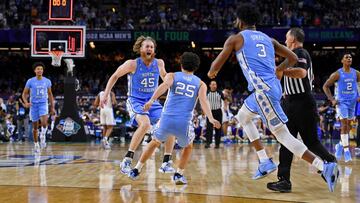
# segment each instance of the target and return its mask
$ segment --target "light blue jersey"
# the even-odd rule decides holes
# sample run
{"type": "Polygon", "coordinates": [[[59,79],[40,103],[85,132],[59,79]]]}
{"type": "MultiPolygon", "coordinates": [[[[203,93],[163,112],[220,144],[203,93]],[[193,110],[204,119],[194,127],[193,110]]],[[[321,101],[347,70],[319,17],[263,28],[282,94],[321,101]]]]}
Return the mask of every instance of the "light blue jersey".
{"type": "Polygon", "coordinates": [[[246,78],[248,83],[248,87],[249,91],[253,91],[254,89],[262,91],[265,90],[269,90],[273,83],[273,82],[277,80],[275,73],[275,53],[273,45],[271,39],[265,34],[261,32],[257,31],[246,30],[241,32],[240,32],[244,39],[244,43],[242,48],[236,52],[236,56],[239,63],[246,78]]]}
{"type": "Polygon", "coordinates": [[[45,77],[44,78],[43,76],[41,80],[39,80],[35,77],[33,77],[28,80],[25,86],[25,87],[30,89],[30,103],[32,104],[30,108],[30,120],[34,122],[38,121],[41,117],[48,114],[48,89],[51,88],[51,81],[45,77]]]}
{"type": "Polygon", "coordinates": [[[130,97],[138,99],[142,99],[146,100],[150,99],[158,85],[160,73],[159,72],[158,63],[156,57],[149,66],[146,66],[142,59],[140,57],[136,59],[136,69],[135,73],[129,73],[128,76],[128,97],[130,97]]]}
{"type": "Polygon", "coordinates": [[[48,101],[48,88],[51,88],[51,81],[45,77],[41,77],[43,78],[40,80],[39,80],[35,77],[31,78],[26,82],[26,83],[25,87],[30,89],[30,102],[34,104],[35,103],[47,103],[48,101]]]}
{"type": "Polygon", "coordinates": [[[157,101],[153,104],[149,111],[144,112],[143,109],[144,105],[152,96],[155,90],[158,86],[159,76],[160,76],[157,59],[154,59],[149,66],[146,66],[140,57],[136,59],[136,69],[135,73],[128,73],[128,90],[127,109],[129,113],[130,117],[130,121],[133,126],[137,126],[136,115],[148,115],[149,118],[152,125],[157,123],[160,117],[162,110],[161,104],[157,101]]]}
{"type": "Polygon", "coordinates": [[[197,99],[201,80],[196,76],[192,74],[191,75],[181,72],[175,72],[174,75],[174,81],[172,86],[169,91],[166,101],[164,105],[163,114],[165,116],[181,116],[185,118],[192,119],[192,112],[195,106],[197,99]]]}
{"type": "Polygon", "coordinates": [[[197,101],[199,89],[201,84],[201,80],[196,76],[192,74],[188,74],[181,72],[175,72],[174,75],[174,79],[173,84],[169,90],[167,98],[164,107],[160,120],[159,127],[155,131],[154,135],[157,140],[162,141],[166,141],[167,138],[172,135],[177,137],[178,143],[181,147],[185,147],[192,142],[195,134],[193,128],[191,124],[192,114],[197,101]]]}
{"type": "Polygon", "coordinates": [[[348,100],[355,100],[357,97],[358,92],[357,91],[357,77],[356,70],[352,68],[350,68],[350,72],[345,72],[343,68],[340,68],[338,71],[340,77],[339,78],[337,82],[337,98],[339,101],[348,100]]]}
{"type": "Polygon", "coordinates": [[[275,72],[275,50],[271,39],[265,34],[259,31],[251,30],[245,30],[240,33],[244,39],[242,48],[236,52],[236,56],[245,77],[246,77],[248,84],[248,90],[253,92],[245,101],[245,105],[249,111],[260,115],[262,119],[272,131],[283,125],[288,120],[280,105],[280,101],[282,94],[282,90],[280,82],[277,78],[275,72]]]}
{"type": "Polygon", "coordinates": [[[345,72],[343,68],[338,69],[339,77],[339,78],[335,87],[335,97],[338,102],[336,109],[337,113],[337,117],[341,119],[353,119],[355,116],[355,109],[358,95],[357,82],[357,74],[355,69],[351,68],[350,67],[350,72],[345,72]]]}

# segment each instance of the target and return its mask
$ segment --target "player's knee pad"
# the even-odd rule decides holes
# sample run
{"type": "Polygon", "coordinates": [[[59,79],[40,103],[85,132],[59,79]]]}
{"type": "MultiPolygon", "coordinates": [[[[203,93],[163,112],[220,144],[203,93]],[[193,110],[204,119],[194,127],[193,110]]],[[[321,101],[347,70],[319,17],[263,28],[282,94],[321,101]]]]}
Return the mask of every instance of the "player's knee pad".
{"type": "Polygon", "coordinates": [[[247,123],[252,122],[252,120],[256,115],[248,110],[245,106],[244,104],[240,109],[237,115],[236,114],[236,118],[241,126],[245,126],[247,123]]]}
{"type": "Polygon", "coordinates": [[[290,151],[295,155],[301,158],[307,149],[307,148],[304,143],[301,142],[293,136],[290,133],[287,127],[284,124],[279,127],[278,127],[276,131],[273,131],[274,134],[278,141],[283,145],[290,151]]]}
{"type": "Polygon", "coordinates": [[[244,105],[239,111],[237,115],[237,119],[242,127],[244,132],[245,132],[250,141],[252,142],[255,140],[260,139],[260,136],[258,131],[255,125],[252,121],[252,120],[256,115],[248,110],[244,105]]]}

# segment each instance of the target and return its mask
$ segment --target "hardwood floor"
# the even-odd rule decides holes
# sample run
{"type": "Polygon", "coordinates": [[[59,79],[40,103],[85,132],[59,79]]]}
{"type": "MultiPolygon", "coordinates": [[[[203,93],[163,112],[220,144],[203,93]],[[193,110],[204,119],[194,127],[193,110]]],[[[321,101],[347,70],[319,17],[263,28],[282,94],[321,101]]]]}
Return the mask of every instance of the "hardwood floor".
{"type": "MultiPolygon", "coordinates": [[[[161,174],[157,172],[162,160],[162,147],[145,165],[138,181],[133,181],[119,172],[119,164],[127,149],[126,145],[113,144],[111,151],[103,150],[99,144],[91,143],[76,144],[70,143],[52,143],[38,156],[34,156],[32,152],[32,144],[8,144],[2,143],[0,147],[0,202],[28,202],[32,203],[65,202],[100,202],[104,203],[113,202],[250,202],[324,202],[329,203],[336,202],[360,202],[360,159],[353,156],[353,162],[345,164],[343,161],[339,161],[341,174],[337,187],[334,193],[329,192],[326,184],[314,168],[302,160],[294,159],[292,170],[293,193],[279,193],[271,191],[266,188],[266,182],[276,181],[276,172],[263,179],[255,181],[250,178],[258,166],[256,154],[248,144],[235,144],[223,146],[219,149],[205,149],[203,145],[195,145],[191,159],[185,173],[189,183],[187,186],[176,186],[170,182],[170,174],[161,174]]],[[[265,149],[273,157],[275,162],[278,163],[278,144],[268,144],[265,149]]],[[[143,147],[139,147],[135,155],[134,167],[143,147]]],[[[180,150],[174,150],[173,159],[180,157],[180,150]]]]}

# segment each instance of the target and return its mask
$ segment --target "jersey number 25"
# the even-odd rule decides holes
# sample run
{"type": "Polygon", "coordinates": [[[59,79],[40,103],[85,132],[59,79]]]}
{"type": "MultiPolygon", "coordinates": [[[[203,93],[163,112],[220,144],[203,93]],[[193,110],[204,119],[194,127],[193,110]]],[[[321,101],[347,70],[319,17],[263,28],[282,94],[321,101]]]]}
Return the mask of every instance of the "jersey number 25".
{"type": "Polygon", "coordinates": [[[191,97],[191,99],[194,95],[194,91],[196,87],[193,85],[187,85],[181,82],[178,82],[176,83],[175,94],[184,95],[188,97],[191,97]]]}

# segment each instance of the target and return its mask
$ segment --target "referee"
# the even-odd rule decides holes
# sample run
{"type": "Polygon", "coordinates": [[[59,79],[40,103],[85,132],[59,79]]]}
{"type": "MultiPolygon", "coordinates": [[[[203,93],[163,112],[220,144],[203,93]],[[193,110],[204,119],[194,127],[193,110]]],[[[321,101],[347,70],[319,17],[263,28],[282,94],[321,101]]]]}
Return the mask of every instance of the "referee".
{"type": "MultiPolygon", "coordinates": [[[[210,90],[207,94],[207,98],[210,104],[210,106],[214,118],[219,121],[222,121],[222,108],[221,110],[222,104],[223,99],[224,101],[224,96],[222,92],[217,90],[217,83],[215,80],[211,80],[210,85],[209,84],[210,90]]],[[[206,143],[205,148],[209,148],[211,143],[212,143],[213,133],[213,126],[209,121],[207,118],[206,137],[206,143]]],[[[219,148],[221,136],[221,128],[217,129],[215,127],[215,148],[219,148]]]]}
{"type": "MultiPolygon", "coordinates": [[[[312,63],[309,53],[303,48],[303,44],[305,37],[304,31],[299,28],[291,28],[286,35],[286,46],[294,52],[298,57],[298,63],[292,68],[287,69],[282,72],[276,72],[279,78],[283,77],[283,87],[285,98],[283,105],[283,109],[288,117],[288,121],[287,126],[291,134],[295,137],[299,133],[304,143],[308,148],[311,151],[325,161],[330,162],[336,161],[336,158],[326,150],[324,146],[320,143],[317,137],[317,112],[316,103],[311,93],[313,76],[312,63]]],[[[290,172],[293,155],[288,149],[281,145],[279,154],[278,177],[278,182],[272,182],[267,184],[268,189],[281,192],[291,192],[290,172]]]]}

